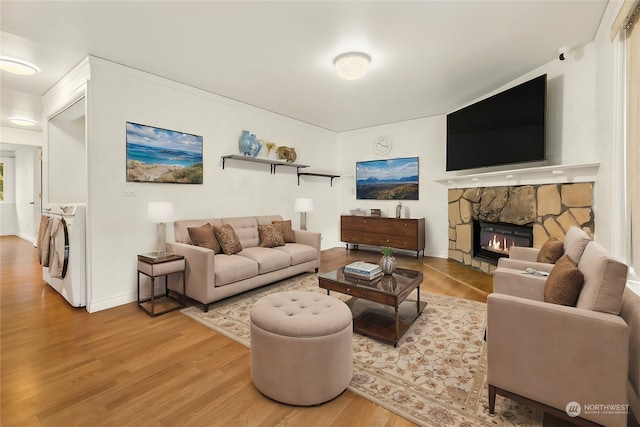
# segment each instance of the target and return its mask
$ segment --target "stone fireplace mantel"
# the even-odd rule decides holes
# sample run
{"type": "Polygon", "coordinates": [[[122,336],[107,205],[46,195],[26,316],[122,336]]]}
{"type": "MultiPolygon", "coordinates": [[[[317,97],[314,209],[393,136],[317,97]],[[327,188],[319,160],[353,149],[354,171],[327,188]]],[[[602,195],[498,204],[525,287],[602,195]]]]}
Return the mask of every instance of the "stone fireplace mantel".
{"type": "Polygon", "coordinates": [[[555,165],[496,171],[462,175],[452,175],[435,181],[439,183],[446,185],[450,188],[463,188],[509,186],[517,186],[522,185],[585,182],[595,182],[600,163],[590,163],[588,164],[562,165],[555,165]]]}

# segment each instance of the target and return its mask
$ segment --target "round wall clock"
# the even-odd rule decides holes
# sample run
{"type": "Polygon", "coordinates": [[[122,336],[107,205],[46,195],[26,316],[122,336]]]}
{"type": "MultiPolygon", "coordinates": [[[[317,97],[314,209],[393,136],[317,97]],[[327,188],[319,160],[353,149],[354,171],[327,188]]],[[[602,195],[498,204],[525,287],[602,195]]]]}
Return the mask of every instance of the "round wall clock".
{"type": "Polygon", "coordinates": [[[375,139],[373,144],[374,152],[378,155],[382,156],[386,155],[391,151],[393,143],[390,137],[386,136],[380,136],[375,139]]]}

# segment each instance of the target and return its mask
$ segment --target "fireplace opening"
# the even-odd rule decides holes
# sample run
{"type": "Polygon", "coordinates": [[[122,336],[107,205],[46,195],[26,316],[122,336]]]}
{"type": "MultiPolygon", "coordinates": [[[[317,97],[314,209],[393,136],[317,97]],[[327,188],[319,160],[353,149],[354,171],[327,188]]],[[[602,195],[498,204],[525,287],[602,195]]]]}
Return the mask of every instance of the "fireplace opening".
{"type": "Polygon", "coordinates": [[[475,220],[473,223],[473,256],[489,262],[495,265],[500,257],[508,257],[510,248],[514,246],[529,247],[533,247],[533,228],[525,225],[520,225],[499,223],[485,222],[475,220]]]}

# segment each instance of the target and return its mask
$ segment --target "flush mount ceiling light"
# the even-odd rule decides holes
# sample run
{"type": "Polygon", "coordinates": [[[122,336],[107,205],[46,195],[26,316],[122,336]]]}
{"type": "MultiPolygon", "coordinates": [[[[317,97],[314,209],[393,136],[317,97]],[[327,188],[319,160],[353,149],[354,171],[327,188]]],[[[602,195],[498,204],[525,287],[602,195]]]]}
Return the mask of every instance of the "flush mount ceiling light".
{"type": "Polygon", "coordinates": [[[358,52],[348,52],[350,53],[345,53],[338,56],[334,59],[334,65],[339,76],[347,80],[356,80],[363,76],[366,72],[371,61],[370,56],[364,53],[358,52]]]}
{"type": "Polygon", "coordinates": [[[37,122],[33,120],[25,118],[15,117],[9,117],[8,120],[12,123],[16,125],[25,126],[33,126],[37,124],[37,122]]]}
{"type": "Polygon", "coordinates": [[[40,71],[38,67],[25,61],[13,58],[5,57],[0,57],[0,69],[16,74],[23,75],[31,75],[36,73],[40,71]]]}

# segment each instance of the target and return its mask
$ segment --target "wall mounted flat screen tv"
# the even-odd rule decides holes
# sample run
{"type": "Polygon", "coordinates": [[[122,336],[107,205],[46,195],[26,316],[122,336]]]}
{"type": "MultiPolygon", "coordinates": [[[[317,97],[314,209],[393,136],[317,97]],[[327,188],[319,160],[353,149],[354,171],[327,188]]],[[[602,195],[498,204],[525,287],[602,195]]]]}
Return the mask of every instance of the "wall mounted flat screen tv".
{"type": "Polygon", "coordinates": [[[540,161],[545,160],[545,120],[547,75],[545,74],[447,115],[447,132],[446,171],[453,171],[527,162],[540,161]]]}
{"type": "Polygon", "coordinates": [[[384,160],[379,160],[356,162],[356,199],[399,200],[418,200],[419,190],[419,157],[409,157],[384,160]]]}

